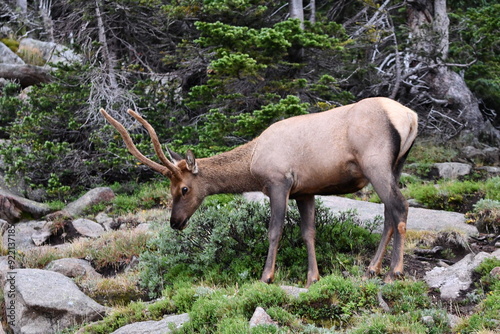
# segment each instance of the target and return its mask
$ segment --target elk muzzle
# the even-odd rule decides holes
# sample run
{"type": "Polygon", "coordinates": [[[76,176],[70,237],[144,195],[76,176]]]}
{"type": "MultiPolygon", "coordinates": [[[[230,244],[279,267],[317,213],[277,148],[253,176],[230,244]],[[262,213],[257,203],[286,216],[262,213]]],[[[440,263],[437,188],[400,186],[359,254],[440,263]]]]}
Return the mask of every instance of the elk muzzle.
{"type": "Polygon", "coordinates": [[[183,230],[188,224],[188,222],[189,218],[181,219],[176,219],[175,217],[171,217],[170,222],[171,229],[172,228],[178,230],[183,230]]]}

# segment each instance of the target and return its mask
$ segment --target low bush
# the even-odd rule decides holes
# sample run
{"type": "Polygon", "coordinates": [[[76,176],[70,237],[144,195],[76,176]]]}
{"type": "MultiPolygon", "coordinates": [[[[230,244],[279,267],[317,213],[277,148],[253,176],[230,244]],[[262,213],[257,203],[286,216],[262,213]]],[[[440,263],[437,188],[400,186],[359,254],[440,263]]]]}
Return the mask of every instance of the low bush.
{"type": "MultiPolygon", "coordinates": [[[[148,250],[141,255],[141,284],[154,296],[158,295],[165,287],[180,279],[203,279],[214,284],[242,283],[259,278],[266,258],[268,247],[267,233],[270,216],[269,203],[247,202],[240,197],[215,196],[208,199],[191,219],[188,227],[181,232],[166,227],[160,231],[159,236],[148,243],[148,250]]],[[[354,263],[352,255],[362,255],[374,250],[380,237],[357,225],[353,212],[335,216],[327,209],[318,203],[316,211],[317,241],[317,256],[319,269],[325,274],[354,263]]],[[[302,283],[305,279],[307,268],[307,253],[300,235],[300,220],[298,210],[292,203],[286,218],[283,236],[277,260],[278,276],[286,276],[291,282],[302,283]]]]}
{"type": "Polygon", "coordinates": [[[352,280],[346,279],[338,275],[334,274],[321,280],[310,287],[307,294],[301,294],[293,303],[291,307],[295,313],[302,317],[316,321],[322,321],[327,327],[345,325],[352,317],[363,309],[369,309],[373,308],[377,305],[376,294],[378,287],[373,281],[359,282],[352,280]]]}
{"type": "Polygon", "coordinates": [[[435,209],[459,212],[464,213],[472,209],[472,205],[482,198],[495,198],[494,196],[500,195],[497,188],[500,188],[500,178],[495,178],[485,181],[452,181],[446,180],[440,181],[435,184],[431,183],[420,184],[416,183],[411,183],[402,191],[407,198],[413,198],[430,209],[435,209]]]}

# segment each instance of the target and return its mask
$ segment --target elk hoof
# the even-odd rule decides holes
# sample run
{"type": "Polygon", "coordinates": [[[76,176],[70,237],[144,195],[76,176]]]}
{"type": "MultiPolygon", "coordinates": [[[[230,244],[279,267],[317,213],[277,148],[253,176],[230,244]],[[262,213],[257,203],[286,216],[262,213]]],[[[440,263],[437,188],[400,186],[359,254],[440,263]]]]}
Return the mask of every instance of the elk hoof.
{"type": "Polygon", "coordinates": [[[404,278],[404,274],[402,272],[398,271],[395,272],[387,274],[384,280],[385,283],[391,283],[395,280],[399,279],[403,279],[404,278]]]}
{"type": "Polygon", "coordinates": [[[319,279],[312,279],[312,280],[307,282],[305,286],[305,288],[308,288],[313,284],[319,281],[319,279]]]}
{"type": "Polygon", "coordinates": [[[269,277],[267,278],[261,278],[261,281],[267,284],[269,284],[273,283],[273,278],[269,277]]]}
{"type": "Polygon", "coordinates": [[[376,270],[372,269],[368,269],[363,276],[363,279],[368,279],[376,277],[378,274],[378,272],[376,270]]]}

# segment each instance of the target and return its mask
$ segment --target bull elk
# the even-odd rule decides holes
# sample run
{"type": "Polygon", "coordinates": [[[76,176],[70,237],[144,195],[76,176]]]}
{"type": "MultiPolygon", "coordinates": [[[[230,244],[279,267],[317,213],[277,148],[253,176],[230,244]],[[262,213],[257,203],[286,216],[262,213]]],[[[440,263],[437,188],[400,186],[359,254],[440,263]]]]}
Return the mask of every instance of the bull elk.
{"type": "Polygon", "coordinates": [[[371,98],[323,112],[298,116],[279,121],[268,128],[257,138],[230,151],[207,158],[196,159],[189,149],[184,159],[167,148],[171,161],[164,154],[155,131],[149,123],[132,110],[128,110],[129,114],[139,121],[148,131],[156,153],[162,164],[152,161],[139,152],[125,128],[101,108],[101,113],[120,133],[130,153],[146,165],[170,179],[173,202],[170,223],[172,228],[181,230],[186,227],[188,220],[200,205],[206,196],[221,193],[239,193],[251,191],[261,191],[270,198],[271,212],[268,235],[269,239],[269,249],[261,280],[268,283],[273,282],[277,251],[283,228],[289,198],[296,200],[301,218],[301,234],[307,248],[308,260],[307,286],[318,280],[319,276],[315,252],[315,195],[328,195],[352,193],[371,183],[384,204],[385,221],[381,240],[375,255],[367,268],[366,275],[371,276],[380,274],[383,256],[390,239],[394,236],[390,270],[386,276],[386,281],[391,281],[403,274],[403,248],[405,236],[408,205],[399,188],[399,179],[403,164],[416,137],[418,125],[417,115],[410,109],[389,98],[371,98]]]}

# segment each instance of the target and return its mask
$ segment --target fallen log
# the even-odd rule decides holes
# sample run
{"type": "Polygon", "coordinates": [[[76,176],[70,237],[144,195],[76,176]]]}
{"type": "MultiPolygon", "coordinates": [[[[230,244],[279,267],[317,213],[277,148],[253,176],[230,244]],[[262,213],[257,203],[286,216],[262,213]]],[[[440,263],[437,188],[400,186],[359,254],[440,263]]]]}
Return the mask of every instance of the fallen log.
{"type": "Polygon", "coordinates": [[[23,64],[8,64],[0,63],[0,78],[3,78],[17,82],[24,88],[29,86],[36,85],[43,83],[49,83],[52,79],[50,73],[50,69],[48,68],[38,66],[23,64]]]}

